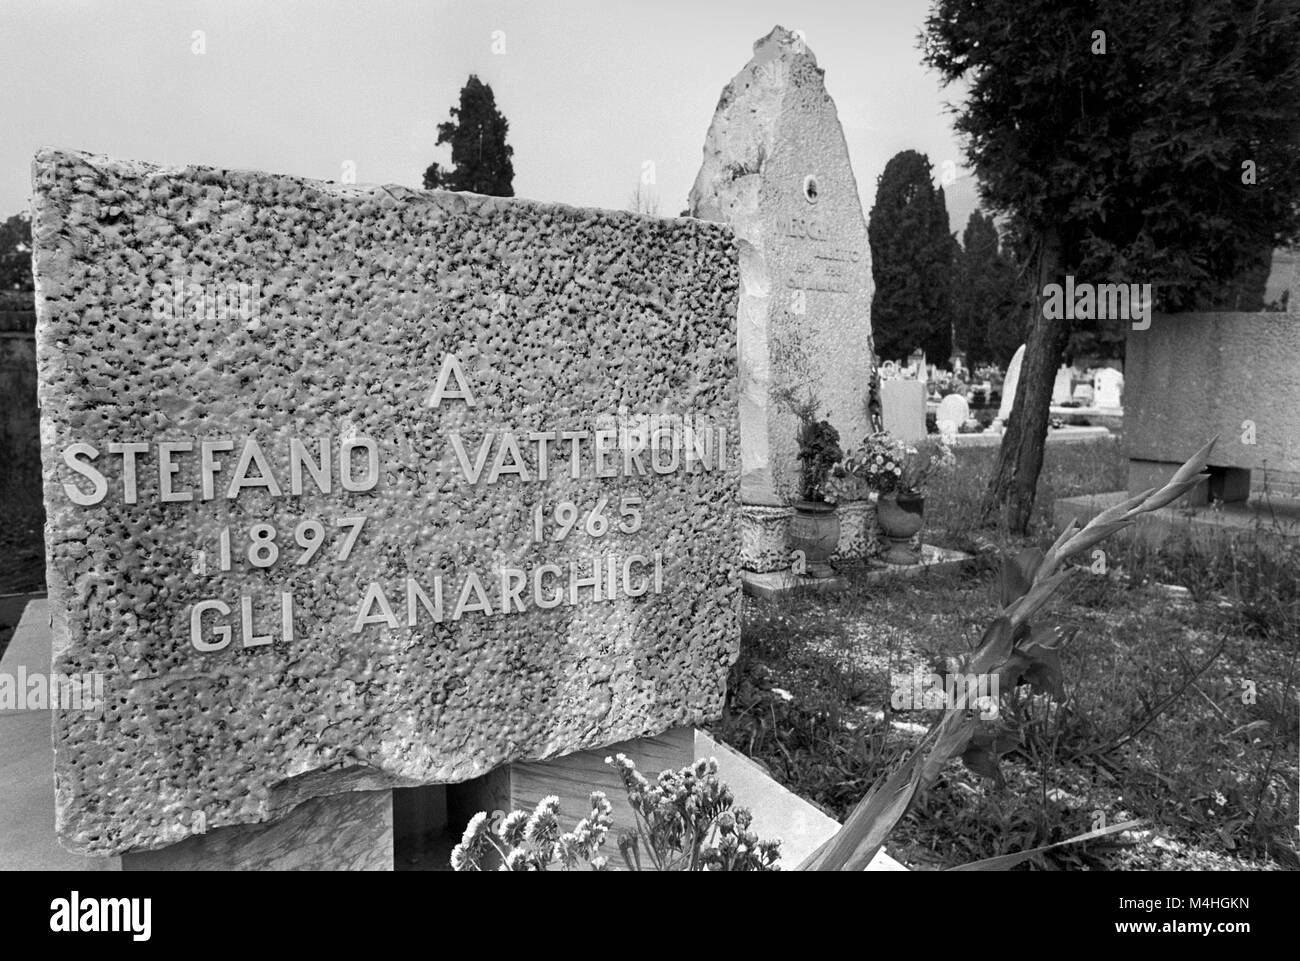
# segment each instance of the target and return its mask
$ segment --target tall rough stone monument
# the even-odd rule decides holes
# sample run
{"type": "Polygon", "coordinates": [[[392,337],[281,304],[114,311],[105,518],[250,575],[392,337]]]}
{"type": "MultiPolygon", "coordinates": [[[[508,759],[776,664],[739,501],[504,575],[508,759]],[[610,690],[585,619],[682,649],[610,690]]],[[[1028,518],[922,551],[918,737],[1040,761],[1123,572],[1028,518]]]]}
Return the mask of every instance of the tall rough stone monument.
{"type": "Polygon", "coordinates": [[[57,829],[65,848],[94,856],[155,850],[223,826],[300,821],[300,833],[274,840],[303,864],[310,850],[337,851],[345,867],[380,864],[389,788],[463,781],[517,760],[551,758],[717,717],[739,640],[736,306],[739,260],[730,232],[719,225],[438,191],[348,187],[254,172],[173,168],[46,149],[34,161],[33,228],[49,594],[55,671],[102,680],[100,710],[54,712],[57,829]],[[340,802],[302,818],[306,804],[336,797],[340,802]],[[355,844],[337,840],[359,819],[355,844]]]}
{"type": "Polygon", "coordinates": [[[801,35],[778,26],[754,45],[754,57],[723,91],[705,142],[703,163],[690,195],[690,211],[696,217],[728,223],[734,230],[740,250],[741,287],[738,316],[744,568],[762,573],[790,567],[785,542],[791,502],[800,498],[797,436],[801,411],[834,424],[847,446],[870,434],[869,399],[873,360],[870,309],[873,287],[866,224],[837,111],[823,83],[823,73],[801,35]]]}

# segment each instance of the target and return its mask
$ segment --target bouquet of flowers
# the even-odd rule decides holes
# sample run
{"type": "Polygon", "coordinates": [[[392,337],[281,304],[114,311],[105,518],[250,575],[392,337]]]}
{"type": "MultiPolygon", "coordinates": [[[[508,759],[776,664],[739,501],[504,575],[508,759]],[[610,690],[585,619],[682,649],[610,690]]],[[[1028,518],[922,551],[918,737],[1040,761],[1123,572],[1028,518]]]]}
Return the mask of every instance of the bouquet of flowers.
{"type": "Polygon", "coordinates": [[[846,481],[837,477],[840,472],[881,495],[919,492],[930,478],[946,472],[955,465],[955,457],[949,445],[940,437],[923,441],[915,447],[906,444],[884,431],[870,434],[851,455],[835,466],[829,479],[834,485],[833,494],[841,500],[858,499],[844,494],[858,490],[846,481]]]}
{"type": "Polygon", "coordinates": [[[822,487],[824,499],[829,503],[834,504],[868,500],[871,490],[867,481],[852,470],[852,458],[846,458],[832,467],[822,487]]]}
{"type": "Polygon", "coordinates": [[[903,473],[905,460],[908,450],[907,446],[884,430],[868,435],[859,447],[855,450],[837,466],[847,475],[852,475],[870,491],[885,494],[894,492],[903,473]]]}

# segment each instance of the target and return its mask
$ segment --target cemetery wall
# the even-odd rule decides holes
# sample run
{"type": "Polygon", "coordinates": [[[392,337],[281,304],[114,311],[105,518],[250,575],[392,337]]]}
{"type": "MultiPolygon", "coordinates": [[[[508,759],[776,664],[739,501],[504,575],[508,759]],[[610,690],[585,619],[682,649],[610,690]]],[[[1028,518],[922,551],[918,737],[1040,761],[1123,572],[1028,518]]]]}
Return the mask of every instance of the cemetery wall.
{"type": "Polygon", "coordinates": [[[55,713],[57,824],[64,846],[91,855],[160,847],[224,824],[270,821],[315,795],[466,779],[521,758],[541,759],[702,722],[721,713],[726,673],[738,652],[739,475],[736,367],[737,249],[724,225],[452,193],[349,187],[252,172],[174,168],[47,150],[34,162],[34,229],[48,567],[56,672],[103,679],[100,710],[55,713]]]}
{"type": "Polygon", "coordinates": [[[1125,398],[1125,447],[1131,459],[1182,463],[1216,432],[1221,437],[1210,459],[1210,465],[1292,473],[1300,471],[1300,317],[1278,312],[1155,315],[1148,329],[1127,332],[1125,398]]]}

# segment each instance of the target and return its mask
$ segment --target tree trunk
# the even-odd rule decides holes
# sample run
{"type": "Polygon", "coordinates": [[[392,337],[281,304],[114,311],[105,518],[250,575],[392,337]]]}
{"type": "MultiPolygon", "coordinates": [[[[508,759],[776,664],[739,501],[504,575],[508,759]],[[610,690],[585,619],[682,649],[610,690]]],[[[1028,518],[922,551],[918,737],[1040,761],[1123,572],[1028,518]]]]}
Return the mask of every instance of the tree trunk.
{"type": "Polygon", "coordinates": [[[1025,351],[1009,424],[1000,446],[998,460],[983,505],[983,517],[1000,516],[1010,532],[1021,534],[1028,532],[1050,419],[1050,406],[1056,372],[1069,338],[1070,322],[1065,319],[1050,320],[1044,317],[1042,291],[1045,284],[1062,281],[1059,272],[1062,259],[1061,240],[1055,228],[1044,231],[1037,264],[1037,285],[1031,298],[1032,310],[1025,351]]]}

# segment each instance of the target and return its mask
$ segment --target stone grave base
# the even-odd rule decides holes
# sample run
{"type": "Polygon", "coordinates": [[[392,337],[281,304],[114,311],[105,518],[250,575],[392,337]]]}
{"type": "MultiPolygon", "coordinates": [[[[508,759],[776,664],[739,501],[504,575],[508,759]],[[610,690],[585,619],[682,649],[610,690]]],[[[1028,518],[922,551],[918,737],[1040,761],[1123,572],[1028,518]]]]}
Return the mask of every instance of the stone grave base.
{"type": "MultiPolygon", "coordinates": [[[[1182,538],[1205,544],[1230,542],[1234,540],[1279,544],[1300,540],[1300,498],[1275,498],[1270,500],[1254,500],[1224,503],[1218,508],[1209,504],[1191,505],[1181,500],[1152,513],[1143,514],[1132,528],[1120,536],[1134,538],[1153,548],[1171,538],[1182,538]]],[[[1098,514],[1132,495],[1127,490],[1058,499],[1053,508],[1055,526],[1060,531],[1074,519],[1082,526],[1098,514]]]]}
{"type": "Polygon", "coordinates": [[[842,576],[819,578],[796,575],[788,571],[777,571],[762,573],[742,571],[742,578],[745,594],[767,600],[780,600],[801,594],[811,594],[834,593],[846,590],[850,585],[849,580],[842,576]]]}
{"type": "MultiPolygon", "coordinates": [[[[1046,439],[1047,444],[1054,444],[1088,442],[1103,439],[1117,439],[1119,435],[1112,433],[1106,426],[1068,427],[1049,429],[1046,439]]],[[[965,434],[958,433],[951,440],[951,447],[996,447],[1001,445],[1003,434],[987,430],[981,433],[965,434]]]]}
{"type": "MultiPolygon", "coordinates": [[[[568,829],[589,811],[588,793],[603,790],[613,805],[615,826],[604,849],[613,870],[624,868],[617,847],[617,833],[632,826],[632,815],[617,775],[603,758],[625,752],[648,777],[702,758],[715,758],[739,805],[750,808],[759,837],[780,837],[783,870],[793,870],[837,830],[840,824],[775,781],[762,767],[702,731],[677,727],[658,735],[547,760],[515,763],[463,784],[350,792],[307,800],[277,821],[260,824],[223,826],[159,850],[130,852],[120,857],[92,858],[66,853],[55,838],[51,721],[49,711],[0,711],[0,870],[449,870],[449,852],[474,812],[530,808],[548,794],[561,797],[561,823],[568,829]]],[[[0,672],[49,673],[51,638],[48,602],[32,598],[0,663],[0,672]]],[[[908,870],[882,850],[866,870],[908,870]]]]}
{"type": "Polygon", "coordinates": [[[916,563],[903,565],[888,564],[874,560],[860,576],[869,583],[876,583],[895,578],[916,576],[922,574],[947,572],[961,570],[974,556],[960,551],[922,543],[920,560],[916,563]]]}
{"type": "Polygon", "coordinates": [[[800,595],[842,592],[863,581],[870,584],[894,578],[958,570],[974,558],[971,554],[927,544],[922,544],[920,562],[902,565],[888,564],[874,558],[862,563],[845,566],[844,574],[852,575],[826,578],[801,577],[789,572],[754,573],[747,571],[742,572],[745,593],[754,597],[772,601],[784,601],[800,595]]]}
{"type": "Polygon", "coordinates": [[[153,870],[203,871],[208,870],[320,870],[387,871],[393,868],[393,790],[350,792],[307,800],[276,821],[259,824],[223,826],[157,850],[127,852],[120,857],[122,871],[153,870]]]}

